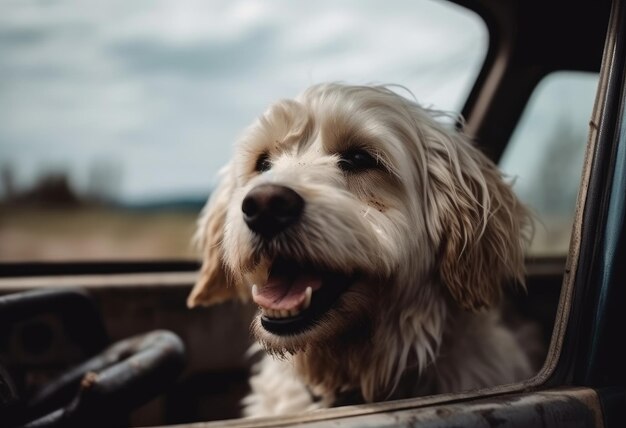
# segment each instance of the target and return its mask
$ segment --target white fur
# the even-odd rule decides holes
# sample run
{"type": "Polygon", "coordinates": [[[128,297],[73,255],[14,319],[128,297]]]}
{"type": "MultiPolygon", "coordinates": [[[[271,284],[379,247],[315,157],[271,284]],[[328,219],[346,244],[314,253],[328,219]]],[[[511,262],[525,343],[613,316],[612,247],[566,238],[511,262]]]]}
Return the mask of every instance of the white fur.
{"type": "Polygon", "coordinates": [[[291,413],[333,404],[345,391],[358,391],[368,401],[464,390],[518,381],[532,374],[528,360],[512,334],[500,324],[497,304],[504,281],[523,281],[523,253],[531,219],[493,164],[462,135],[435,121],[429,111],[383,87],[362,87],[328,84],[311,87],[295,100],[278,101],[244,135],[199,223],[199,237],[205,255],[201,275],[189,299],[189,305],[211,304],[234,297],[248,298],[252,284],[264,284],[274,256],[347,274],[360,272],[360,280],[350,286],[316,327],[296,336],[278,336],[267,332],[256,318],[252,328],[260,344],[274,356],[263,359],[251,380],[252,393],[245,401],[247,416],[291,413]],[[290,187],[306,201],[302,219],[265,244],[247,228],[241,213],[242,200],[251,189],[266,182],[290,187]],[[346,173],[337,166],[341,155],[353,147],[363,148],[375,156],[380,167],[356,173],[346,173]],[[255,171],[255,162],[264,153],[270,156],[271,170],[261,173],[255,171]]]}

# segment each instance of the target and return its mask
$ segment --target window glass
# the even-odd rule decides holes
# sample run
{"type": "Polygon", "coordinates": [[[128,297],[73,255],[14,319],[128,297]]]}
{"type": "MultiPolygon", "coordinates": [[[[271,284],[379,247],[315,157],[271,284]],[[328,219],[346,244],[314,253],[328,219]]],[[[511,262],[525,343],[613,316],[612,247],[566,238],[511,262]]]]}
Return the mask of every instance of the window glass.
{"type": "Polygon", "coordinates": [[[328,81],[355,83],[393,83],[405,86],[425,105],[448,111],[459,111],[486,54],[488,32],[478,15],[446,2],[419,0],[319,2],[263,1],[114,1],[100,2],[15,0],[3,2],[0,25],[0,261],[174,258],[193,256],[189,243],[197,213],[215,183],[216,172],[227,160],[238,134],[275,99],[294,96],[313,83],[328,81]]]}
{"type": "Polygon", "coordinates": [[[545,77],[539,84],[532,95],[500,163],[502,170],[515,179],[514,187],[521,199],[531,207],[537,220],[535,234],[530,250],[531,255],[565,255],[568,249],[576,202],[581,177],[584,154],[588,136],[588,126],[591,116],[598,79],[596,73],[568,72],[555,72],[545,77]]]}

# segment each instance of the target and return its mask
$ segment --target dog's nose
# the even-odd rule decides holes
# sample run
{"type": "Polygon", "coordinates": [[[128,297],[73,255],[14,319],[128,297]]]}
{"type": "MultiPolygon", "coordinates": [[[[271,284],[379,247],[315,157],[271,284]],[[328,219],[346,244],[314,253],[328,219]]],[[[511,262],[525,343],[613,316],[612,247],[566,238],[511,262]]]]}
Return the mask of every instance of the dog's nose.
{"type": "Polygon", "coordinates": [[[262,184],[253,188],[245,197],[242,203],[242,210],[245,222],[252,231],[266,238],[271,238],[284,229],[296,221],[300,217],[304,207],[304,200],[298,193],[288,187],[271,184],[262,184]]]}

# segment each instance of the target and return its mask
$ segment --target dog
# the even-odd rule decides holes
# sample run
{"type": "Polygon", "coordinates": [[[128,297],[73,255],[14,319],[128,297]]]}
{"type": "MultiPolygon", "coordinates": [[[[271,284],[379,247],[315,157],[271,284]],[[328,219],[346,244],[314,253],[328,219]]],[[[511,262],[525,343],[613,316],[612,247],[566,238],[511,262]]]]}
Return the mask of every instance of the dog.
{"type": "Polygon", "coordinates": [[[233,299],[252,300],[260,307],[251,328],[258,343],[266,352],[250,381],[252,392],[244,400],[245,416],[279,415],[326,407],[461,391],[515,382],[532,376],[531,364],[513,333],[502,324],[498,306],[505,283],[524,284],[524,253],[531,231],[531,217],[496,167],[462,134],[437,119],[437,114],[384,86],[353,86],[333,83],[315,85],[293,100],[282,100],[272,105],[240,138],[233,160],[221,171],[221,180],[199,218],[198,237],[203,255],[199,278],[188,299],[188,306],[210,305],[233,299]]]}

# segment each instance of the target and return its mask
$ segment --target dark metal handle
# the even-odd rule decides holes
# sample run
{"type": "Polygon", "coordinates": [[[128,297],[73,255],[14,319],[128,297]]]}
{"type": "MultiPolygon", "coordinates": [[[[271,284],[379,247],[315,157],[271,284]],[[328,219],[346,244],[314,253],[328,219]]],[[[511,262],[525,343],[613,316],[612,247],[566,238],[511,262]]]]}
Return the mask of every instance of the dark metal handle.
{"type": "Polygon", "coordinates": [[[174,381],[184,366],[184,345],[177,335],[167,331],[155,331],[147,334],[133,337],[114,344],[101,354],[71,370],[42,390],[32,401],[32,405],[41,409],[44,403],[59,402],[70,394],[74,394],[74,399],[65,407],[54,411],[26,425],[26,427],[109,426],[124,417],[133,409],[152,398],[174,381]]]}

